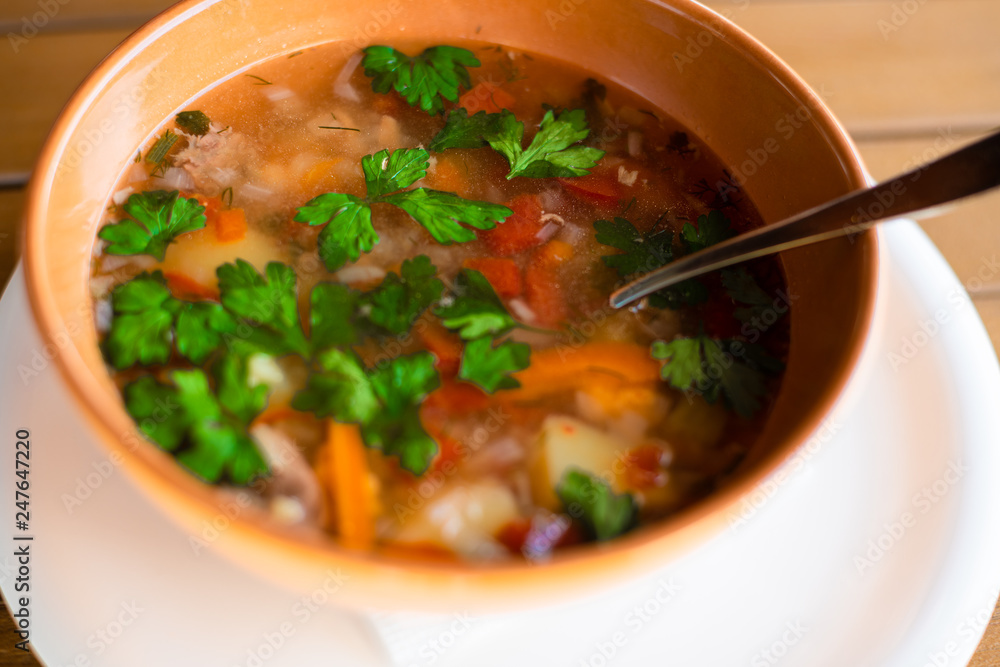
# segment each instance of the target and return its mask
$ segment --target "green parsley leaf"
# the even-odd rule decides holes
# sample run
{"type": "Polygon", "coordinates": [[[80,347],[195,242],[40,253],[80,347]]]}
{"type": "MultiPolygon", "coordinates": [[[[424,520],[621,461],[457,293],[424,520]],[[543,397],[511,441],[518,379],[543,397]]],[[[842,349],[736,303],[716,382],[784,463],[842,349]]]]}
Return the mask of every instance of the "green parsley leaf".
{"type": "Polygon", "coordinates": [[[249,363],[253,355],[236,354],[231,353],[222,356],[213,364],[212,371],[216,381],[217,395],[220,404],[245,424],[249,424],[267,406],[268,388],[265,384],[250,385],[248,377],[249,363]]]}
{"type": "Polygon", "coordinates": [[[171,385],[161,383],[148,375],[126,386],[123,392],[127,409],[147,436],[165,450],[173,452],[180,463],[207,482],[217,482],[226,477],[236,484],[245,485],[257,477],[268,473],[268,466],[246,429],[248,421],[228,411],[213,392],[206,375],[201,369],[173,371],[170,375],[171,385]]]}
{"type": "Polygon", "coordinates": [[[636,525],[637,505],[631,494],[616,494],[604,480],[579,470],[572,469],[566,472],[556,488],[557,494],[570,516],[583,522],[595,538],[600,541],[606,541],[624,533],[636,525]]]}
{"type": "Polygon", "coordinates": [[[187,133],[196,136],[203,136],[209,132],[211,123],[210,118],[202,111],[194,110],[196,111],[186,111],[178,113],[175,118],[176,124],[187,133]]]}
{"type": "Polygon", "coordinates": [[[397,276],[394,272],[389,272],[380,285],[364,296],[364,301],[369,307],[368,319],[386,331],[398,335],[406,333],[424,310],[440,299],[444,286],[443,282],[436,277],[437,269],[426,255],[422,255],[404,261],[401,267],[401,276],[397,276]]]}
{"type": "Polygon", "coordinates": [[[467,342],[463,354],[458,378],[476,384],[488,393],[493,393],[500,389],[515,389],[522,385],[509,374],[528,368],[530,361],[531,347],[524,343],[506,341],[494,346],[490,337],[483,337],[467,342]]]}
{"type": "Polygon", "coordinates": [[[386,454],[398,456],[402,467],[418,476],[426,470],[438,449],[437,442],[424,430],[419,417],[419,406],[428,393],[440,386],[440,378],[434,366],[435,358],[430,352],[420,352],[414,354],[398,357],[382,367],[376,369],[371,378],[372,385],[381,402],[382,406],[373,419],[362,425],[362,436],[367,446],[380,449],[386,454]]]}
{"type": "Polygon", "coordinates": [[[292,407],[298,410],[311,412],[320,417],[334,417],[339,421],[351,423],[366,423],[374,418],[380,408],[378,397],[362,361],[353,351],[331,348],[320,353],[317,359],[318,371],[311,374],[305,387],[293,397],[292,407]]]}
{"type": "Polygon", "coordinates": [[[423,149],[401,149],[391,152],[387,149],[362,157],[362,168],[365,178],[368,197],[372,199],[404,189],[425,176],[429,165],[429,154],[423,149]]]}
{"type": "Polygon", "coordinates": [[[393,48],[386,46],[370,46],[364,50],[365,56],[362,62],[365,75],[372,78],[372,87],[375,92],[384,94],[394,89],[412,106],[419,106],[423,111],[433,114],[443,112],[443,100],[457,101],[460,87],[469,88],[471,82],[467,67],[478,67],[481,63],[469,50],[448,46],[429,47],[416,57],[411,57],[393,48]]]}
{"type": "Polygon", "coordinates": [[[348,260],[357,261],[361,253],[371,252],[375,245],[379,242],[379,238],[372,224],[372,215],[370,205],[366,200],[350,194],[326,193],[312,199],[299,209],[294,219],[312,226],[326,224],[317,241],[320,256],[329,272],[338,271],[348,260]]]}
{"type": "Polygon", "coordinates": [[[109,254],[125,255],[149,254],[162,262],[168,245],[180,234],[203,228],[206,222],[203,208],[196,199],[179,197],[179,192],[153,191],[130,195],[123,208],[133,219],[107,225],[100,230],[98,237],[109,242],[105,250],[109,254]]]}
{"type": "Polygon", "coordinates": [[[397,190],[409,186],[426,175],[429,155],[424,149],[400,149],[390,154],[387,150],[362,158],[362,165],[366,180],[367,196],[363,198],[348,194],[328,193],[316,197],[298,210],[294,220],[312,225],[326,224],[318,239],[319,254],[328,271],[336,271],[348,261],[356,261],[362,252],[370,252],[379,239],[372,224],[371,205],[385,203],[397,206],[426,228],[439,243],[446,244],[471,241],[476,238],[475,232],[462,225],[480,229],[490,229],[513,213],[508,208],[492,203],[462,199],[456,195],[423,188],[406,191],[397,190]]]}
{"type": "Polygon", "coordinates": [[[713,403],[724,395],[728,404],[742,417],[749,418],[762,407],[762,400],[767,394],[767,376],[777,375],[784,367],[782,363],[767,354],[761,347],[735,340],[715,340],[702,334],[689,338],[679,338],[670,342],[656,341],[652,347],[652,356],[665,362],[661,370],[661,378],[678,391],[698,393],[707,401],[713,403]]]}
{"type": "Polygon", "coordinates": [[[161,273],[157,271],[152,274],[144,273],[114,289],[111,294],[113,317],[108,335],[103,344],[103,350],[110,364],[120,371],[138,363],[144,365],[166,364],[170,358],[174,343],[180,355],[196,364],[201,364],[222,345],[224,335],[235,330],[236,323],[220,305],[208,302],[193,303],[175,299],[171,294],[161,273]]]}
{"type": "Polygon", "coordinates": [[[672,242],[674,233],[665,230],[642,236],[630,221],[621,217],[615,217],[613,221],[597,220],[593,224],[598,242],[621,250],[623,254],[602,256],[602,261],[608,266],[616,269],[623,278],[641,272],[647,272],[669,263],[673,257],[672,242]]]}
{"type": "Polygon", "coordinates": [[[700,215],[697,219],[697,227],[687,222],[682,229],[681,237],[688,252],[693,253],[725,240],[734,235],[734,231],[730,227],[730,222],[720,210],[713,210],[707,215],[700,215]]]}
{"type": "Polygon", "coordinates": [[[737,319],[746,322],[760,316],[766,311],[773,308],[773,300],[758,284],[752,275],[743,267],[722,269],[720,272],[722,283],[728,295],[736,302],[747,306],[735,309],[734,314],[737,319]]]}
{"type": "Polygon", "coordinates": [[[392,204],[403,210],[428,230],[436,241],[447,246],[454,242],[461,243],[475,240],[476,234],[462,225],[466,225],[481,230],[491,229],[513,213],[508,207],[488,202],[463,199],[455,194],[422,188],[401,192],[383,197],[382,201],[392,204]]]}
{"type": "Polygon", "coordinates": [[[486,138],[498,135],[502,130],[502,114],[480,111],[470,116],[465,108],[457,108],[450,111],[447,116],[445,125],[432,140],[427,149],[433,152],[440,152],[452,148],[477,148],[489,145],[486,138]]]}
{"type": "Polygon", "coordinates": [[[464,110],[450,113],[445,126],[431,142],[432,151],[455,147],[472,148],[488,143],[492,148],[506,157],[511,167],[507,180],[520,176],[534,178],[583,176],[604,156],[604,151],[576,144],[586,138],[589,133],[584,110],[579,109],[563,111],[557,116],[550,108],[542,119],[539,129],[526,150],[522,146],[524,126],[508,109],[496,114],[477,113],[470,117],[464,110]]]}
{"type": "MultiPolygon", "coordinates": [[[[603,155],[604,151],[589,147],[572,145],[586,138],[589,133],[584,111],[577,109],[564,111],[556,117],[551,109],[547,111],[536,134],[527,149],[522,149],[523,124],[517,123],[517,129],[509,119],[502,124],[503,136],[495,138],[488,138],[492,147],[506,156],[512,169],[507,176],[508,180],[516,176],[533,178],[582,176],[589,173],[587,169],[592,168],[603,155]]],[[[503,115],[513,117],[508,110],[503,115]]]]}
{"type": "Polygon", "coordinates": [[[463,339],[468,340],[479,338],[486,335],[501,335],[513,329],[517,324],[489,282],[481,272],[471,269],[462,269],[456,277],[454,300],[449,304],[440,306],[434,311],[445,327],[457,330],[463,339]]]}
{"type": "Polygon", "coordinates": [[[361,294],[345,285],[330,283],[320,283],[315,286],[310,296],[311,303],[310,314],[310,337],[314,351],[334,346],[348,346],[359,342],[359,334],[354,320],[356,315],[361,294]]]}
{"type": "Polygon", "coordinates": [[[300,323],[297,305],[296,277],[293,268],[278,262],[270,262],[266,268],[266,277],[261,275],[251,264],[239,258],[235,263],[222,265],[217,270],[222,305],[232,314],[241,320],[250,330],[245,340],[259,350],[275,356],[293,353],[308,357],[310,348],[300,323]]]}

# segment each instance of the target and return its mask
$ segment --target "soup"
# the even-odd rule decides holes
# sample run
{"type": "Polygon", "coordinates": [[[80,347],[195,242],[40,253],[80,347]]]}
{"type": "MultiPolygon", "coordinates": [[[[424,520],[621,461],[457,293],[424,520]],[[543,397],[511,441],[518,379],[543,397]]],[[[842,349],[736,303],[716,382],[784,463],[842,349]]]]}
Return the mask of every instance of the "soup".
{"type": "Polygon", "coordinates": [[[326,531],[344,547],[406,557],[542,560],[581,543],[610,540],[677,512],[724,483],[758,436],[780,381],[788,343],[787,306],[779,264],[767,258],[665,289],[627,310],[611,310],[606,298],[623,281],[762,223],[754,207],[704,143],[643,99],[565,63],[493,45],[371,47],[351,55],[334,43],[272,59],[220,83],[175,117],[127,164],[95,247],[91,283],[102,349],[127,409],[145,435],[206,483],[248,488],[255,502],[282,520],[326,531]]]}

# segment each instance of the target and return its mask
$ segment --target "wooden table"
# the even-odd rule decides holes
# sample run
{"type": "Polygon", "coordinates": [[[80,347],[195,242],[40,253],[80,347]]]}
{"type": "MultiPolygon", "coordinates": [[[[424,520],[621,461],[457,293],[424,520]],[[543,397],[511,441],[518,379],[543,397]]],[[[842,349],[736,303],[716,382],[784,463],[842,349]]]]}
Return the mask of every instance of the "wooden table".
{"type": "MultiPolygon", "coordinates": [[[[711,5],[772,48],[820,92],[856,140],[874,177],[882,178],[939,155],[1000,124],[1000,3],[993,0],[876,0],[849,3],[842,0],[715,0],[711,5]]],[[[0,184],[24,180],[53,119],[80,80],[107,53],[142,22],[172,3],[168,0],[3,0],[0,7],[0,70],[5,88],[0,108],[0,184]],[[53,16],[43,13],[44,6],[59,7],[53,16]]],[[[977,200],[923,226],[969,289],[996,346],[1000,344],[1000,274],[977,277],[1000,250],[1000,198],[999,194],[977,200]]],[[[24,195],[20,189],[0,189],[0,282],[5,282],[17,261],[18,221],[24,195]]],[[[970,666],[1000,666],[1000,609],[996,610],[970,666]]],[[[13,626],[7,614],[0,613],[0,666],[38,665],[32,657],[14,649],[13,626]]]]}

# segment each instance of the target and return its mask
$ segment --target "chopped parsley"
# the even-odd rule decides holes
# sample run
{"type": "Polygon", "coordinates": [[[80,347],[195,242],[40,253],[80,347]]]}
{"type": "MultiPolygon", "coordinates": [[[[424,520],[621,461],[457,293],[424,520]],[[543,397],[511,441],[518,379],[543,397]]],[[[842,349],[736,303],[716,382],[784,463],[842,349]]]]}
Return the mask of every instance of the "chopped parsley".
{"type": "Polygon", "coordinates": [[[403,210],[427,229],[438,242],[446,245],[474,240],[476,236],[472,229],[490,229],[510,215],[511,210],[498,204],[464,199],[454,194],[424,188],[402,191],[426,175],[430,156],[424,149],[400,149],[390,153],[387,149],[361,159],[368,194],[364,198],[349,194],[329,193],[320,195],[298,209],[294,220],[312,225],[326,225],[318,237],[319,254],[328,270],[337,271],[348,261],[356,261],[362,253],[369,253],[380,240],[372,223],[372,205],[378,203],[391,204],[403,210]]]}
{"type": "Polygon", "coordinates": [[[604,480],[579,470],[568,470],[556,488],[557,495],[571,517],[582,522],[597,541],[606,541],[625,533],[635,525],[637,517],[637,505],[632,495],[627,493],[616,494],[604,480]]]}
{"type": "Polygon", "coordinates": [[[197,136],[203,136],[209,132],[211,123],[210,119],[204,112],[197,110],[180,112],[175,117],[175,122],[182,130],[189,134],[197,136]]]}
{"type": "Polygon", "coordinates": [[[179,138],[173,131],[168,129],[157,140],[147,154],[145,158],[146,162],[154,166],[153,175],[159,173],[164,169],[167,155],[177,142],[179,138]]]}
{"type": "Polygon", "coordinates": [[[766,311],[773,308],[773,299],[759,285],[754,278],[745,268],[741,267],[722,269],[720,272],[722,283],[728,295],[736,302],[744,305],[734,311],[734,316],[742,322],[747,322],[762,315],[766,311]]]}
{"type": "Polygon", "coordinates": [[[437,269],[426,255],[421,255],[415,258],[403,261],[399,276],[391,271],[377,288],[365,295],[363,302],[368,306],[368,320],[390,333],[398,335],[406,333],[424,310],[440,300],[444,287],[443,282],[436,277],[437,269]]]}
{"type": "Polygon", "coordinates": [[[430,148],[437,151],[453,148],[472,148],[488,145],[506,157],[510,166],[507,180],[519,176],[535,178],[584,176],[604,156],[604,151],[580,144],[590,134],[583,109],[566,110],[556,115],[552,109],[547,110],[534,137],[527,148],[523,148],[524,125],[508,109],[494,114],[479,112],[470,117],[465,109],[450,112],[445,126],[431,142],[430,148]]]}
{"type": "Polygon", "coordinates": [[[461,269],[455,281],[456,297],[449,303],[438,307],[435,311],[447,328],[457,330],[462,339],[469,340],[488,335],[498,336],[508,332],[517,325],[490,283],[481,272],[471,269],[461,269]]]}
{"type": "Polygon", "coordinates": [[[362,61],[365,75],[372,78],[372,88],[375,92],[384,94],[394,90],[412,106],[417,107],[428,113],[437,114],[442,112],[444,101],[457,101],[460,88],[470,88],[471,82],[467,67],[478,67],[480,62],[473,53],[465,49],[449,46],[433,46],[413,58],[389,46],[376,45],[364,49],[365,56],[362,61]]]}
{"type": "Polygon", "coordinates": [[[222,305],[245,326],[238,327],[237,335],[255,348],[275,356],[293,353],[308,357],[310,349],[300,322],[297,304],[296,275],[292,268],[279,262],[271,262],[266,266],[266,275],[262,275],[248,262],[239,258],[235,263],[223,264],[217,270],[222,305]]]}
{"type": "Polygon", "coordinates": [[[778,375],[784,368],[783,364],[769,355],[759,346],[732,339],[717,340],[701,334],[696,336],[676,339],[670,342],[658,341],[652,345],[652,356],[665,362],[661,369],[661,378],[678,391],[696,393],[712,404],[724,396],[727,404],[739,415],[746,418],[752,417],[762,406],[768,391],[768,377],[778,375]]]}
{"type": "Polygon", "coordinates": [[[688,253],[694,253],[728,239],[733,236],[735,232],[731,229],[729,220],[720,210],[713,210],[707,215],[700,215],[697,219],[697,227],[688,222],[682,227],[681,237],[688,253]]]}
{"type": "Polygon", "coordinates": [[[123,207],[125,212],[132,218],[104,226],[97,236],[109,243],[105,250],[109,254],[122,255],[149,254],[162,262],[168,245],[181,234],[203,228],[206,223],[204,208],[196,199],[181,197],[178,191],[169,192],[160,190],[134,194],[129,197],[123,207]]]}
{"type": "Polygon", "coordinates": [[[266,387],[250,388],[246,385],[245,367],[234,366],[221,369],[214,392],[205,373],[202,369],[176,370],[169,374],[170,383],[161,383],[151,376],[145,376],[126,386],[123,392],[127,409],[145,434],[165,450],[173,453],[181,464],[206,481],[217,482],[227,479],[237,485],[245,485],[268,472],[268,466],[247,430],[248,422],[263,409],[266,398],[266,387]]]}
{"type": "Polygon", "coordinates": [[[495,345],[492,337],[481,337],[468,342],[465,347],[458,377],[479,386],[489,394],[502,389],[515,389],[521,386],[519,381],[509,375],[526,368],[530,365],[531,348],[527,344],[508,340],[495,345]]]}

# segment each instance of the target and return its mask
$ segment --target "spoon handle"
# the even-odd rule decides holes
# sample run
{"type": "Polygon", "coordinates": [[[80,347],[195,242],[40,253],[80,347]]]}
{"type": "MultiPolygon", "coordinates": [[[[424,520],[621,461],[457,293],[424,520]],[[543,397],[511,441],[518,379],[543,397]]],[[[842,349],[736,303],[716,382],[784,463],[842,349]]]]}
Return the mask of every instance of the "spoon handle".
{"type": "Polygon", "coordinates": [[[959,150],[867,189],[859,190],[779,222],[727,240],[654,270],[613,293],[610,298],[610,306],[619,308],[656,291],[702,274],[762,256],[840,236],[860,233],[880,221],[906,215],[924,217],[938,213],[939,206],[1000,186],[1000,130],[959,150]]]}

